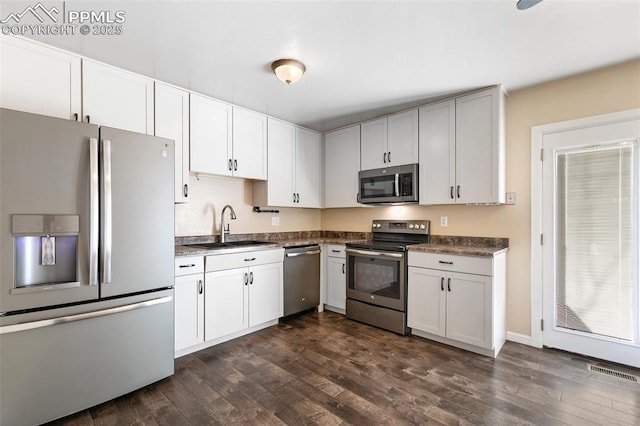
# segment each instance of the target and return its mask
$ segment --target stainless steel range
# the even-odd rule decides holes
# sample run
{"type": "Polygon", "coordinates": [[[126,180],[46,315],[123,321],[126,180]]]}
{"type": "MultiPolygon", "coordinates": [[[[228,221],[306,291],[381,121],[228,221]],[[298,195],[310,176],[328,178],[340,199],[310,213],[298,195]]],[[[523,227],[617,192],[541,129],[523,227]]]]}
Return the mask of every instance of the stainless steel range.
{"type": "Polygon", "coordinates": [[[373,241],[362,243],[346,243],[347,265],[347,288],[346,317],[404,335],[408,333],[406,314],[407,300],[407,247],[412,244],[428,243],[430,238],[430,220],[374,220],[372,224],[373,241]]]}

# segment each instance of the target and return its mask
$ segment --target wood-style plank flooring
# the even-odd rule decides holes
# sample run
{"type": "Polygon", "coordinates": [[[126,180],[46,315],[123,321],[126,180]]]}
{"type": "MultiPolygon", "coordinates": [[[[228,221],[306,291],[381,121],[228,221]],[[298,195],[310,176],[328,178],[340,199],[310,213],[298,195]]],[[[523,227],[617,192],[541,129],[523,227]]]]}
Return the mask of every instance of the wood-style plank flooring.
{"type": "MultiPolygon", "coordinates": [[[[555,350],[542,350],[508,342],[495,360],[416,337],[404,337],[351,321],[338,314],[326,312],[305,315],[290,321],[178,359],[174,376],[135,392],[63,419],[55,424],[66,425],[169,425],[247,424],[332,425],[345,424],[368,425],[378,424],[551,425],[640,425],[640,384],[587,371],[586,365],[594,360],[555,350]]],[[[631,374],[640,375],[639,370],[608,365],[631,374]]]]}

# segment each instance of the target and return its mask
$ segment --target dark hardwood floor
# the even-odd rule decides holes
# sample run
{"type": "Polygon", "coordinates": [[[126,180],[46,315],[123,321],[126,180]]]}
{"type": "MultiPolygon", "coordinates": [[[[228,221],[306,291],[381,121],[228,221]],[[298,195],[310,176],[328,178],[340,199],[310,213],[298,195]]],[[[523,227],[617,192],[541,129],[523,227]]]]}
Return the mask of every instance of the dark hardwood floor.
{"type": "MultiPolygon", "coordinates": [[[[403,337],[348,320],[341,315],[327,312],[306,315],[277,326],[177,359],[175,375],[153,385],[56,422],[61,425],[127,425],[288,424],[295,425],[318,424],[390,424],[557,425],[640,425],[640,384],[587,371],[587,364],[594,360],[555,350],[542,350],[508,342],[495,360],[415,337],[403,337]]],[[[609,367],[639,375],[637,370],[614,365],[609,367]]]]}

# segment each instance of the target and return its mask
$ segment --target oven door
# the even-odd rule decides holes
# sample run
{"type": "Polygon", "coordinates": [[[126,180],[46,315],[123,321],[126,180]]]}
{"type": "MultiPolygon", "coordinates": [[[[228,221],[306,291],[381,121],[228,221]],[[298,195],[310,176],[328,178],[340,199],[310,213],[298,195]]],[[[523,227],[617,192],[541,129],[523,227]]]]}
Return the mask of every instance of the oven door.
{"type": "Polygon", "coordinates": [[[404,312],[406,308],[406,260],[404,252],[396,252],[347,248],[347,298],[404,312]]]}

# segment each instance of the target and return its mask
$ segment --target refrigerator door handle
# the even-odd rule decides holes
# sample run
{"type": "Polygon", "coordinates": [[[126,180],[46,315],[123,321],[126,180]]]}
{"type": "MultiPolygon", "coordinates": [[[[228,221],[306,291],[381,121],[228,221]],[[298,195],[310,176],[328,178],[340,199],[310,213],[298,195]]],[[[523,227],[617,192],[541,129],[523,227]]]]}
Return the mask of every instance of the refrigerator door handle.
{"type": "Polygon", "coordinates": [[[171,295],[127,305],[114,307],[101,310],[65,316],[49,319],[33,321],[34,322],[21,323],[0,327],[0,335],[30,330],[68,323],[96,318],[132,311],[170,302],[174,299],[171,295]]]}
{"type": "Polygon", "coordinates": [[[111,144],[110,140],[103,139],[102,142],[102,178],[101,182],[102,220],[101,224],[102,226],[101,238],[102,244],[102,257],[101,261],[102,279],[102,284],[110,284],[112,277],[111,263],[112,259],[112,196],[111,153],[111,144]]]}
{"type": "Polygon", "coordinates": [[[89,174],[90,183],[89,218],[89,285],[96,286],[98,283],[98,255],[99,233],[99,188],[98,145],[98,138],[90,138],[90,167],[89,174]]]}

